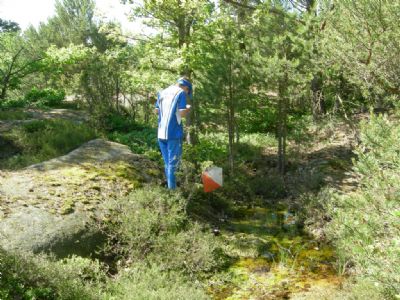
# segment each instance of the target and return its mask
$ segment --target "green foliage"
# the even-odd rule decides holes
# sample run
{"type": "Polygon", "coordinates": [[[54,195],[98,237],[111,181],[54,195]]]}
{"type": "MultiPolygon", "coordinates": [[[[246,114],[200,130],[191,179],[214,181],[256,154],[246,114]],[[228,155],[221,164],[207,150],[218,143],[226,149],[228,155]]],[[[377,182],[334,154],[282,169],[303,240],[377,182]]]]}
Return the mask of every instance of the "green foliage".
{"type": "Polygon", "coordinates": [[[31,164],[41,162],[65,154],[81,145],[85,142],[92,139],[96,136],[95,132],[85,124],[77,124],[70,121],[58,119],[46,120],[32,121],[14,129],[6,135],[22,150],[21,154],[12,157],[2,163],[2,167],[14,169],[27,166],[31,164]]]}
{"type": "Polygon", "coordinates": [[[398,21],[399,3],[393,3],[385,1],[371,1],[359,0],[357,1],[342,1],[327,9],[323,17],[327,20],[325,30],[321,32],[321,39],[317,40],[321,51],[316,63],[324,75],[328,89],[327,94],[334,93],[336,100],[343,100],[344,107],[360,106],[365,105],[384,106],[390,106],[393,102],[393,96],[398,100],[399,94],[398,83],[399,71],[399,61],[400,45],[398,41],[400,30],[397,26],[390,26],[398,21]],[[359,95],[358,99],[353,96],[359,95]]]}
{"type": "Polygon", "coordinates": [[[25,98],[28,103],[33,103],[37,105],[37,106],[41,106],[56,107],[60,105],[65,98],[65,91],[61,90],[56,90],[49,88],[42,89],[38,89],[34,87],[25,95],[25,98]]]}
{"type": "Polygon", "coordinates": [[[57,261],[43,256],[35,256],[28,254],[10,254],[0,249],[0,295],[1,299],[69,299],[98,299],[101,291],[101,285],[106,279],[105,273],[106,269],[100,262],[75,256],[57,261]]]}
{"type": "Polygon", "coordinates": [[[17,32],[1,32],[0,35],[0,97],[1,103],[10,96],[11,92],[16,93],[10,97],[13,98],[19,98],[21,94],[19,90],[25,84],[28,82],[30,76],[41,71],[41,59],[42,53],[41,49],[35,48],[25,36],[21,34],[18,30],[17,32]]]}
{"type": "Polygon", "coordinates": [[[220,267],[224,262],[221,255],[218,243],[211,234],[203,232],[201,226],[189,220],[186,213],[186,207],[187,203],[179,193],[170,192],[160,188],[154,188],[150,190],[146,188],[132,193],[127,198],[116,201],[110,201],[107,205],[108,215],[104,217],[101,225],[109,237],[110,242],[106,248],[106,253],[114,253],[126,259],[133,261],[140,261],[144,260],[155,263],[165,270],[180,271],[192,277],[200,277],[207,273],[220,267]]]}
{"type": "Polygon", "coordinates": [[[332,219],[329,224],[328,233],[333,239],[343,260],[352,262],[359,271],[361,276],[365,276],[374,282],[384,291],[384,295],[389,299],[400,296],[400,259],[399,246],[400,226],[399,228],[400,194],[399,186],[400,178],[400,155],[399,148],[400,124],[396,121],[390,121],[384,116],[375,117],[371,116],[370,122],[364,122],[362,126],[361,138],[362,144],[355,150],[359,158],[355,161],[354,170],[362,181],[359,189],[354,193],[343,195],[334,194],[324,205],[332,219]]]}
{"type": "MultiPolygon", "coordinates": [[[[152,264],[149,265],[137,263],[131,268],[121,272],[116,279],[116,281],[112,283],[106,297],[108,299],[145,300],[175,299],[179,300],[194,299],[198,300],[209,299],[199,282],[195,282],[188,280],[188,278],[177,272],[173,272],[167,271],[162,267],[152,264]]],[[[170,253],[172,255],[176,252],[174,251],[170,253]]]]}
{"type": "Polygon", "coordinates": [[[266,176],[257,176],[249,181],[251,191],[255,194],[261,196],[265,197],[267,199],[280,199],[284,198],[287,194],[284,181],[282,177],[276,172],[272,172],[266,176]]]}
{"type": "Polygon", "coordinates": [[[3,109],[21,108],[25,107],[29,104],[28,103],[25,99],[10,99],[2,102],[0,102],[0,108],[3,109]]]}
{"type": "Polygon", "coordinates": [[[258,108],[254,110],[247,109],[242,111],[239,116],[240,124],[241,129],[245,132],[253,133],[258,132],[273,132],[276,130],[277,116],[276,111],[268,107],[264,107],[262,108],[258,108]]]}
{"type": "Polygon", "coordinates": [[[104,129],[109,132],[128,133],[135,130],[140,130],[144,127],[140,125],[135,122],[134,119],[129,116],[124,115],[116,113],[112,114],[108,114],[106,117],[105,115],[104,125],[104,129]]]}
{"type": "Polygon", "coordinates": [[[24,110],[12,109],[7,109],[5,110],[0,110],[0,120],[23,120],[30,119],[32,118],[32,114],[28,112],[22,111],[24,110]]]}
{"type": "Polygon", "coordinates": [[[215,133],[210,133],[199,136],[199,143],[194,145],[184,144],[183,159],[190,161],[203,162],[207,161],[211,161],[218,165],[226,161],[227,153],[226,141],[227,137],[223,133],[213,132],[215,133]]]}
{"type": "Polygon", "coordinates": [[[0,32],[15,32],[20,31],[20,28],[18,23],[8,20],[7,20],[0,18],[0,32]]]}
{"type": "Polygon", "coordinates": [[[157,141],[157,133],[155,128],[141,126],[129,120],[126,123],[126,119],[116,117],[112,122],[112,126],[119,129],[121,131],[115,131],[108,134],[108,138],[112,141],[124,144],[130,147],[131,151],[138,154],[144,154],[150,158],[156,160],[160,160],[161,158],[157,141]]]}

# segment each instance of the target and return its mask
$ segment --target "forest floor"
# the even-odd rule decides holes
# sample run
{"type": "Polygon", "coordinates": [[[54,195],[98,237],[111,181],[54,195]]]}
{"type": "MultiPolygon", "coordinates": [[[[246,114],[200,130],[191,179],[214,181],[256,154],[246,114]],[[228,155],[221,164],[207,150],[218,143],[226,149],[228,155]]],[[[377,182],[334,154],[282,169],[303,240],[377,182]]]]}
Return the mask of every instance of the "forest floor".
{"type": "MultiPolygon", "coordinates": [[[[288,168],[283,181],[286,196],[279,198],[264,198],[264,204],[260,207],[242,208],[238,217],[228,221],[227,225],[222,225],[221,235],[227,246],[228,252],[240,257],[228,270],[225,281],[211,281],[210,291],[215,299],[316,299],[347,299],[350,293],[347,289],[348,278],[343,274],[332,247],[326,239],[323,229],[327,221],[324,215],[316,213],[312,219],[301,220],[300,212],[305,202],[305,198],[315,196],[321,189],[328,188],[333,189],[340,193],[347,193],[353,191],[359,182],[352,171],[353,148],[357,143],[357,131],[355,126],[342,121],[329,128],[311,128],[307,134],[312,137],[308,142],[298,143],[289,143],[288,160],[288,168]]],[[[262,150],[262,155],[249,168],[254,178],[262,178],[267,181],[276,175],[276,148],[269,147],[262,150]]],[[[262,186],[262,181],[256,180],[261,186],[256,187],[260,193],[267,192],[262,186]]],[[[274,187],[265,182],[267,188],[274,187]]],[[[368,117],[359,115],[360,120],[368,117]]]]}
{"type": "MultiPolygon", "coordinates": [[[[343,193],[351,192],[357,185],[357,180],[352,172],[353,148],[357,141],[357,133],[353,126],[342,122],[330,127],[320,128],[310,128],[306,138],[298,143],[290,142],[288,149],[288,167],[283,183],[286,196],[279,199],[265,198],[264,207],[255,207],[238,208],[236,216],[221,226],[221,238],[226,246],[226,252],[240,258],[226,271],[225,278],[221,280],[221,274],[209,281],[209,294],[216,299],[345,299],[343,287],[346,278],[338,273],[333,250],[324,239],[323,225],[326,221],[323,216],[316,215],[312,220],[307,220],[305,228],[301,227],[297,211],[304,202],[304,197],[326,187],[331,187],[343,193]]],[[[121,152],[129,156],[132,161],[138,162],[138,158],[122,146],[116,146],[104,141],[96,140],[79,150],[73,151],[69,155],[61,157],[17,171],[0,171],[0,220],[8,217],[18,207],[34,206],[53,214],[67,215],[77,210],[91,210],[104,198],[109,197],[111,193],[125,194],[133,188],[131,178],[138,184],[146,180],[142,177],[160,176],[158,168],[147,161],[145,165],[126,164],[126,160],[121,161],[121,152]],[[141,174],[143,170],[147,170],[149,174],[141,174]],[[118,155],[119,164],[114,163],[118,155]]],[[[30,110],[24,112],[23,118],[0,118],[0,134],[10,131],[14,127],[35,120],[61,118],[83,123],[87,119],[86,114],[77,110],[53,109],[48,111],[30,110]]],[[[251,162],[248,169],[253,178],[270,178],[275,177],[276,149],[267,146],[255,161],[251,162]]],[[[257,186],[261,194],[263,193],[263,186],[257,186]]]]}

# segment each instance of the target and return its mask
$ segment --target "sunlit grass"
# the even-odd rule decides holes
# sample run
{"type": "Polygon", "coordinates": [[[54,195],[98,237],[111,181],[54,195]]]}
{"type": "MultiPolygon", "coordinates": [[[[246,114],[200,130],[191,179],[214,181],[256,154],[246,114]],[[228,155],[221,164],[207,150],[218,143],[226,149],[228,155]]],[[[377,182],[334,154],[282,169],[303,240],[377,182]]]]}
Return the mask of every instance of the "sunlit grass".
{"type": "Polygon", "coordinates": [[[26,112],[22,110],[0,110],[0,120],[8,121],[11,120],[24,120],[32,118],[32,114],[28,112],[26,112]]]}
{"type": "Polygon", "coordinates": [[[7,133],[7,138],[13,140],[17,147],[21,149],[20,153],[0,162],[0,167],[7,169],[18,169],[36,163],[42,162],[65,154],[78,147],[84,143],[96,137],[96,132],[85,124],[77,124],[70,121],[58,119],[46,120],[34,121],[12,129],[11,132],[7,133]]]}

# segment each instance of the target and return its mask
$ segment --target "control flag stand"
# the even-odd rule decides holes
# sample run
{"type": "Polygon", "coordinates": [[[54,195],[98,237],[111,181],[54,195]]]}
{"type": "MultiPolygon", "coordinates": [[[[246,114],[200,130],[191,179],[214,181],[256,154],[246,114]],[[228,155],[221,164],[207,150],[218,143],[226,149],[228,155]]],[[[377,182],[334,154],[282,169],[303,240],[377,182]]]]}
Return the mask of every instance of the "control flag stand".
{"type": "Polygon", "coordinates": [[[201,177],[203,182],[204,192],[211,192],[223,186],[223,175],[222,168],[218,167],[209,167],[203,172],[201,177]]]}

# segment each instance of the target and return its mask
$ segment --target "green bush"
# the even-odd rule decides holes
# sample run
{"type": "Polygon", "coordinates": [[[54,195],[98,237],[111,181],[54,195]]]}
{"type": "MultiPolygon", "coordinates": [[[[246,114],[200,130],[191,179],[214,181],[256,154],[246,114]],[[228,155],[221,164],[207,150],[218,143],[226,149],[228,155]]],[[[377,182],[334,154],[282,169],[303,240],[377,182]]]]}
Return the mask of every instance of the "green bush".
{"type": "Polygon", "coordinates": [[[55,107],[61,104],[62,102],[65,98],[65,91],[61,90],[55,90],[51,88],[39,89],[38,89],[34,87],[25,95],[25,100],[29,103],[33,103],[38,106],[42,106],[55,107]]]}
{"type": "Polygon", "coordinates": [[[29,103],[27,100],[23,99],[9,99],[11,100],[7,100],[0,102],[0,108],[3,109],[17,108],[21,108],[26,107],[29,103]]]}
{"type": "Polygon", "coordinates": [[[116,279],[116,281],[111,284],[106,299],[147,300],[167,300],[174,299],[178,300],[197,299],[195,300],[209,299],[199,282],[195,282],[191,281],[180,273],[167,271],[161,267],[153,264],[135,264],[134,266],[120,273],[116,279]]]}
{"type": "Polygon", "coordinates": [[[354,264],[360,275],[369,279],[384,291],[384,298],[391,299],[400,297],[400,191],[400,139],[400,125],[398,121],[390,121],[384,116],[375,117],[371,116],[370,122],[364,122],[361,127],[361,145],[355,150],[359,158],[354,163],[354,170],[360,179],[360,186],[356,192],[344,195],[333,194],[329,201],[325,200],[325,206],[332,220],[329,224],[327,233],[333,239],[343,263],[347,265],[354,264]]]}
{"type": "Polygon", "coordinates": [[[75,256],[57,261],[44,256],[27,254],[11,254],[0,249],[0,299],[87,299],[99,299],[102,288],[102,284],[106,281],[106,267],[97,261],[95,261],[75,256]]]}
{"type": "Polygon", "coordinates": [[[249,183],[252,191],[254,193],[257,195],[262,196],[268,199],[277,199],[284,198],[287,194],[284,181],[282,177],[277,171],[273,173],[273,169],[271,173],[264,176],[257,176],[251,179],[249,183]]]}
{"type": "Polygon", "coordinates": [[[199,225],[190,221],[186,213],[186,201],[179,193],[170,192],[161,188],[154,188],[150,190],[146,188],[132,193],[127,198],[109,202],[106,207],[110,214],[102,220],[101,226],[109,237],[109,242],[105,249],[105,253],[113,253],[120,257],[134,261],[145,260],[155,262],[164,270],[181,271],[190,276],[198,277],[219,267],[223,261],[218,243],[210,233],[204,233],[199,225]]]}
{"type": "Polygon", "coordinates": [[[203,135],[199,137],[200,141],[194,145],[184,144],[183,158],[184,160],[200,162],[211,161],[217,164],[220,164],[226,161],[227,157],[227,149],[224,139],[223,141],[224,136],[221,134],[214,133],[216,134],[209,134],[203,135]]]}
{"type": "Polygon", "coordinates": [[[143,127],[136,123],[133,118],[124,115],[113,113],[109,113],[111,114],[106,115],[103,121],[105,129],[106,130],[110,132],[128,133],[135,130],[139,130],[143,129],[143,127]]]}
{"type": "Polygon", "coordinates": [[[2,167],[13,169],[27,166],[31,164],[40,162],[63,155],[78,147],[84,143],[92,139],[96,136],[95,132],[85,124],[77,124],[71,121],[58,119],[52,120],[41,120],[30,122],[12,130],[8,135],[22,151],[22,153],[12,157],[1,163],[2,167]]]}
{"type": "Polygon", "coordinates": [[[137,154],[143,154],[152,159],[157,161],[161,160],[161,155],[159,149],[157,138],[157,133],[156,129],[152,128],[144,127],[140,127],[136,125],[136,129],[126,133],[116,131],[108,134],[108,138],[112,141],[127,145],[131,150],[133,152],[137,154]]]}
{"type": "Polygon", "coordinates": [[[275,131],[277,122],[277,114],[275,109],[267,108],[259,108],[252,110],[244,110],[240,113],[239,117],[240,127],[241,130],[247,133],[270,132],[275,131]]]}

